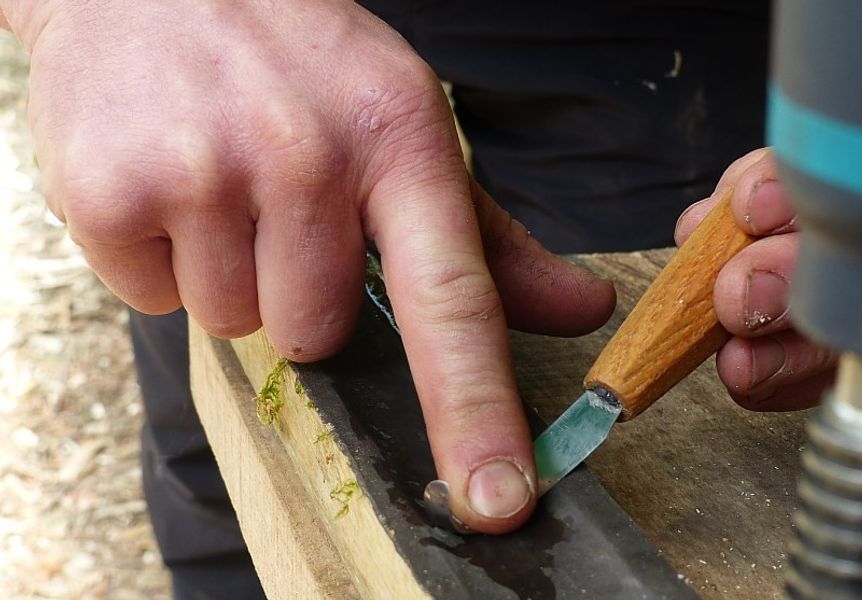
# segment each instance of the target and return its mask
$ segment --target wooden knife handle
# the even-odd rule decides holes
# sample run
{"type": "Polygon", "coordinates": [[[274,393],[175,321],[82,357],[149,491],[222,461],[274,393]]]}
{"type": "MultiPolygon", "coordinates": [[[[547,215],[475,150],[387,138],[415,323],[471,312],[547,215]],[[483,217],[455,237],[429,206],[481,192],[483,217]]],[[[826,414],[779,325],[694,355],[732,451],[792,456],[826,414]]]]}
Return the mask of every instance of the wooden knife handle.
{"type": "Polygon", "coordinates": [[[719,322],[713,307],[713,287],[720,269],[735,255],[755,240],[736,225],[730,210],[730,199],[732,192],[728,192],[681,247],[651,285],[600,355],[585,377],[584,384],[587,389],[602,387],[612,392],[623,406],[620,420],[628,420],[638,415],[720,348],[730,336],[719,322]]]}

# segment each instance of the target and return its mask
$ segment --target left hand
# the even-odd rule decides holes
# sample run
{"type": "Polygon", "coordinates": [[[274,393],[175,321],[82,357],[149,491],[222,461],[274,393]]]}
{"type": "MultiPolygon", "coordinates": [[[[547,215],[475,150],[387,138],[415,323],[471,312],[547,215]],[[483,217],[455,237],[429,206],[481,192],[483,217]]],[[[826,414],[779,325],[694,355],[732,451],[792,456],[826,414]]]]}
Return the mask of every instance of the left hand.
{"type": "Polygon", "coordinates": [[[735,161],[724,173],[711,197],[692,205],[682,214],[676,226],[675,239],[680,246],[718,201],[733,187],[732,211],[739,227],[748,233],[760,238],[729,261],[720,272],[714,290],[715,309],[721,323],[733,336],[718,353],[716,361],[719,376],[736,402],[747,409],[761,411],[795,410],[810,407],[819,401],[823,389],[833,381],[837,354],[807,339],[794,328],[788,300],[789,286],[798,245],[795,214],[779,181],[776,165],[769,148],[754,151],[735,161]]]}

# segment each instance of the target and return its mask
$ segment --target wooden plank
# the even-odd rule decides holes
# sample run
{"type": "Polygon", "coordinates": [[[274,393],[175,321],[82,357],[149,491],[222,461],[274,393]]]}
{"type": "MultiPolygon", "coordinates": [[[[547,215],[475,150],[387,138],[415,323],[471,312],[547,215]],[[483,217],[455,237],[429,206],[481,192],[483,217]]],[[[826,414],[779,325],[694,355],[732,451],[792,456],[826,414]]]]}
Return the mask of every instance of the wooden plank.
{"type": "MultiPolygon", "coordinates": [[[[378,519],[367,495],[363,494],[345,447],[336,443],[336,435],[331,424],[321,420],[314,404],[314,395],[299,385],[296,370],[289,368],[284,370],[285,378],[281,391],[283,402],[273,425],[281,443],[281,450],[293,466],[297,481],[305,487],[305,509],[317,517],[318,529],[332,540],[340,555],[343,573],[354,582],[363,598],[422,598],[427,596],[400,554],[396,550],[383,522],[378,519]]],[[[264,335],[257,334],[232,342],[238,360],[255,389],[261,390],[279,357],[264,335]]],[[[256,412],[250,395],[242,399],[248,411],[256,412]]],[[[263,540],[260,550],[253,555],[267,552],[270,540],[263,540]]],[[[264,585],[272,598],[286,597],[269,593],[269,587],[264,585]]],[[[244,535],[250,546],[252,542],[244,530],[244,535]]],[[[261,429],[258,422],[254,429],[261,429]]]]}
{"type": "Polygon", "coordinates": [[[236,403],[237,398],[251,399],[255,393],[228,343],[211,338],[192,324],[190,344],[196,356],[191,365],[191,384],[195,394],[197,410],[223,473],[230,474],[225,480],[245,537],[255,556],[255,566],[270,598],[359,598],[358,593],[317,514],[309,508],[307,493],[301,484],[302,478],[284,454],[275,433],[259,426],[252,401],[236,403]]]}
{"type": "MultiPolygon", "coordinates": [[[[280,448],[302,485],[305,506],[338,554],[339,568],[361,597],[595,597],[686,597],[686,589],[656,549],[607,496],[587,469],[579,469],[544,498],[535,517],[519,534],[498,538],[454,536],[428,526],[418,502],[423,486],[434,475],[412,386],[398,339],[381,318],[365,315],[357,339],[336,359],[286,370],[284,405],[276,425],[280,448]],[[349,514],[336,519],[344,498],[332,493],[355,478],[360,488],[348,502],[349,514]]],[[[710,366],[703,367],[635,421],[618,426],[588,463],[612,496],[654,540],[662,554],[699,593],[708,598],[780,597],[784,542],[789,531],[803,415],[760,415],[739,410],[727,397],[710,366]]],[[[616,281],[621,304],[610,325],[597,333],[574,341],[514,334],[515,363],[523,397],[546,420],[552,419],[580,394],[582,377],[616,326],[669,256],[669,251],[581,257],[573,259],[616,281]]],[[[245,441],[225,442],[237,434],[214,435],[209,431],[228,428],[229,409],[218,409],[219,418],[204,420],[217,456],[231,453],[261,432],[248,389],[232,400],[244,415],[245,441]]],[[[254,387],[259,389],[278,359],[260,334],[232,343],[254,387]]],[[[247,530],[243,527],[270,598],[295,597],[267,582],[286,564],[263,568],[259,562],[272,556],[273,540],[247,530]]],[[[243,504],[238,498],[241,521],[255,523],[276,500],[243,504]]],[[[250,465],[218,458],[233,497],[230,481],[250,465]]],[[[199,345],[226,345],[196,334],[192,357],[198,363],[199,345]]],[[[194,385],[199,408],[204,400],[197,390],[211,376],[201,369],[194,385]]],[[[206,369],[227,370],[230,359],[206,369]]]]}

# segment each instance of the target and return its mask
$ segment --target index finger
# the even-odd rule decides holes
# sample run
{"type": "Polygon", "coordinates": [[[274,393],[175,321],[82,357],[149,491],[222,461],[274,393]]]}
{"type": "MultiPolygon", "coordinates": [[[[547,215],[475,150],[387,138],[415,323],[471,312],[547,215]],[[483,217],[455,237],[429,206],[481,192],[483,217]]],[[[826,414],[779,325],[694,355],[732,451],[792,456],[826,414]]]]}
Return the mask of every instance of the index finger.
{"type": "Polygon", "coordinates": [[[439,477],[450,485],[449,507],[457,518],[474,530],[498,534],[515,528],[528,517],[536,501],[536,481],[531,439],[514,380],[505,315],[485,258],[466,170],[459,156],[388,173],[375,187],[368,204],[367,218],[380,254],[388,290],[418,392],[439,477]]]}

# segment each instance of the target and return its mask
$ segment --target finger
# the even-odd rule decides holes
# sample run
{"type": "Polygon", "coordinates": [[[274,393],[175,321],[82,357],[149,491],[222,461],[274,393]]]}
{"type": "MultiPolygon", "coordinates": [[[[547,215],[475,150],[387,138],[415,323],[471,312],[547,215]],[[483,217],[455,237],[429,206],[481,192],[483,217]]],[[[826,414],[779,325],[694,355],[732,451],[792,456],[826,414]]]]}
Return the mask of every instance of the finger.
{"type": "Polygon", "coordinates": [[[771,151],[761,154],[758,160],[751,164],[740,174],[733,187],[733,195],[731,199],[731,209],[737,223],[742,230],[752,235],[763,236],[795,231],[795,212],[792,208],[782,186],[778,180],[777,166],[771,151]]]}
{"type": "Polygon", "coordinates": [[[253,247],[254,239],[254,225],[244,208],[233,206],[229,201],[221,206],[208,207],[202,210],[203,214],[192,216],[187,212],[170,227],[173,243],[173,266],[179,294],[187,311],[204,329],[213,335],[226,338],[244,336],[260,328],[253,247]]]}
{"type": "Polygon", "coordinates": [[[173,272],[171,255],[172,247],[170,239],[163,237],[155,237],[121,247],[90,245],[82,245],[83,254],[89,265],[109,289],[132,308],[147,314],[165,314],[175,311],[182,305],[173,272]]]}
{"type": "Polygon", "coordinates": [[[66,223],[70,237],[80,247],[87,262],[109,289],[125,302],[140,312],[151,314],[163,314],[172,312],[181,306],[172,265],[172,243],[167,233],[153,216],[148,207],[162,197],[162,191],[145,182],[133,180],[124,169],[97,161],[87,176],[70,177],[55,167],[47,167],[46,197],[53,213],[66,223]]]}
{"type": "Polygon", "coordinates": [[[388,172],[372,191],[367,208],[368,220],[381,256],[388,288],[421,404],[439,477],[449,483],[452,513],[473,530],[498,534],[515,528],[528,517],[536,501],[536,480],[531,441],[514,380],[504,311],[485,260],[467,174],[456,148],[427,154],[427,159],[388,172]]]}
{"type": "Polygon", "coordinates": [[[734,188],[738,180],[748,168],[762,160],[770,152],[766,147],[751,152],[733,162],[722,175],[713,192],[709,197],[690,206],[682,213],[677,222],[674,235],[675,241],[679,247],[683,244],[703,219],[724,196],[727,192],[734,188]]]}
{"type": "Polygon", "coordinates": [[[575,336],[590,332],[604,324],[613,312],[616,300],[615,291],[612,284],[552,254],[530,235],[524,226],[499,207],[475,181],[471,181],[473,197],[484,247],[485,258],[501,298],[508,325],[512,328],[546,335],[575,336]]]}
{"type": "Polygon", "coordinates": [[[810,341],[793,331],[785,331],[774,335],[753,339],[734,337],[719,351],[716,364],[719,375],[735,401],[745,408],[758,411],[791,410],[809,407],[818,401],[823,390],[834,378],[834,369],[837,362],[837,354],[810,341]]]}
{"type": "Polygon", "coordinates": [[[798,236],[794,234],[782,234],[761,239],[744,249],[727,263],[719,273],[714,289],[714,307],[720,322],[732,334],[744,337],[754,337],[774,333],[791,327],[791,316],[788,307],[789,284],[798,247],[798,236]]]}
{"type": "Polygon", "coordinates": [[[338,198],[304,197],[308,192],[294,189],[295,197],[282,199],[283,190],[267,189],[260,201],[261,210],[257,225],[255,251],[260,311],[263,326],[275,347],[286,357],[299,362],[313,361],[332,355],[347,342],[355,326],[360,311],[365,269],[365,244],[357,214],[338,198]]]}

